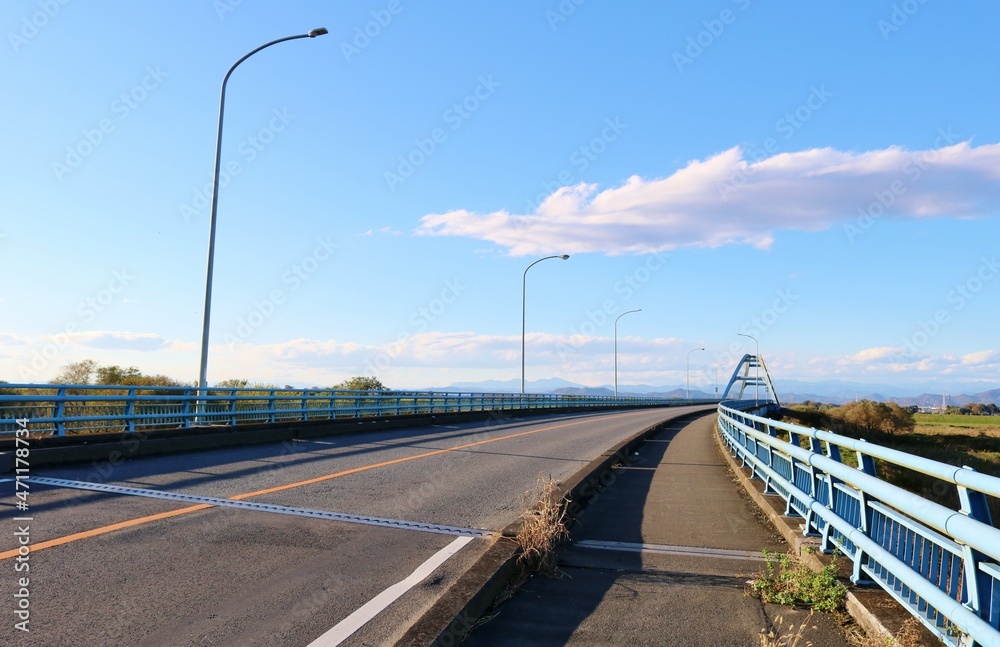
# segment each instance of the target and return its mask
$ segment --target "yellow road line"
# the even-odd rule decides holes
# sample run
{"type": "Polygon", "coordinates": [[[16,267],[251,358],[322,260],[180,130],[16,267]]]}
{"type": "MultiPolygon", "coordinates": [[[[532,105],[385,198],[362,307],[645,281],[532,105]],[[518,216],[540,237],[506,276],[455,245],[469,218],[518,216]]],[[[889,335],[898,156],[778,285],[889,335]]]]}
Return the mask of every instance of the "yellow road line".
{"type": "Polygon", "coordinates": [[[469,448],[502,440],[524,436],[583,423],[589,421],[578,421],[504,436],[499,438],[483,440],[453,447],[430,451],[425,453],[381,462],[338,472],[284,485],[260,490],[230,497],[234,500],[241,500],[251,497],[290,489],[379,468],[469,448]]]}
{"type": "MultiPolygon", "coordinates": [[[[209,504],[199,504],[193,506],[121,522],[53,539],[28,546],[31,553],[47,548],[61,545],[83,539],[96,536],[117,530],[139,525],[204,509],[214,507],[209,504]]],[[[18,555],[20,549],[14,549],[0,553],[0,560],[8,559],[18,555]]]]}
{"type": "MultiPolygon", "coordinates": [[[[416,455],[376,463],[284,485],[232,496],[230,500],[242,500],[252,497],[275,492],[282,491],[375,469],[500,441],[591,422],[593,420],[581,420],[469,443],[453,447],[431,451],[416,455]]],[[[204,509],[215,507],[209,503],[196,505],[108,525],[30,545],[30,553],[123,529],[167,518],[174,517],[204,509]]],[[[0,561],[12,558],[19,554],[19,549],[13,549],[0,553],[0,561]]],[[[612,416],[616,417],[633,414],[638,412],[631,412],[612,416]]]]}

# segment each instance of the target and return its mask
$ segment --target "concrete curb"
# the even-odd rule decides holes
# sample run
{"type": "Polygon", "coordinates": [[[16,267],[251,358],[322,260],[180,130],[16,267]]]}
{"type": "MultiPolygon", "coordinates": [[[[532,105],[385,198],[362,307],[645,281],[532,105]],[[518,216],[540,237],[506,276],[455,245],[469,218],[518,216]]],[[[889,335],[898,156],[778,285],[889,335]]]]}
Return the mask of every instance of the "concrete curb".
{"type": "MultiPolygon", "coordinates": [[[[520,521],[516,521],[503,530],[502,537],[483,554],[396,643],[397,647],[425,646],[444,647],[460,644],[470,629],[489,609],[517,574],[516,563],[519,553],[515,543],[509,540],[520,530],[520,521]]],[[[670,417],[635,434],[607,451],[567,479],[560,487],[559,497],[568,496],[570,501],[567,511],[568,526],[594,500],[610,487],[617,478],[614,469],[616,465],[629,463],[633,450],[665,426],[679,421],[704,415],[716,409],[714,405],[701,410],[670,417]]]]}
{"type": "MultiPolygon", "coordinates": [[[[456,412],[428,414],[409,414],[379,418],[350,418],[240,425],[236,427],[211,427],[75,436],[35,438],[30,441],[32,468],[96,461],[117,464],[129,459],[147,456],[189,452],[228,447],[283,442],[300,439],[344,434],[487,420],[499,421],[517,418],[568,413],[602,412],[622,408],[621,407],[572,407],[512,410],[456,412]]],[[[12,472],[15,467],[14,438],[0,439],[0,473],[12,472]]],[[[649,408],[652,404],[627,409],[649,408]]]]}
{"type": "MultiPolygon", "coordinates": [[[[803,536],[802,517],[789,517],[784,515],[785,501],[778,495],[765,495],[763,482],[750,476],[751,470],[741,467],[727,448],[716,426],[715,437],[720,451],[726,458],[731,470],[747,493],[786,541],[794,554],[815,571],[819,571],[832,562],[832,557],[818,552],[819,538],[803,536]]],[[[891,639],[906,620],[912,617],[906,610],[899,606],[889,594],[877,587],[863,588],[852,586],[848,583],[851,587],[846,596],[846,611],[868,635],[882,639],[891,639]]],[[[922,637],[932,641],[925,644],[940,644],[921,624],[922,637]]],[[[849,573],[840,572],[843,577],[849,577],[849,573]]]]}

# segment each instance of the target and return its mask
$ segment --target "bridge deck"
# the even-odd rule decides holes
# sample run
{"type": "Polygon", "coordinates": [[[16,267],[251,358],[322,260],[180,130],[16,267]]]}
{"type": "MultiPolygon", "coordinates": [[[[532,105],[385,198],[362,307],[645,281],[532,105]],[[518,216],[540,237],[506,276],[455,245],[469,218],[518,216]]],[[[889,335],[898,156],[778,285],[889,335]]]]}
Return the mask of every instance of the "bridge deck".
{"type": "MultiPolygon", "coordinates": [[[[745,582],[764,565],[759,556],[762,549],[785,552],[786,546],[767,521],[754,517],[755,505],[744,502],[715,441],[715,414],[670,426],[645,444],[631,465],[624,466],[606,492],[586,510],[573,530],[573,543],[560,553],[561,579],[535,578],[501,608],[498,615],[473,633],[464,644],[473,646],[518,644],[563,645],[641,644],[707,646],[757,644],[757,632],[764,627],[771,627],[780,614],[786,624],[804,622],[807,613],[765,604],[744,594],[745,582]]],[[[807,637],[817,647],[849,644],[834,619],[816,614],[811,621],[818,629],[807,631],[807,637]]]]}

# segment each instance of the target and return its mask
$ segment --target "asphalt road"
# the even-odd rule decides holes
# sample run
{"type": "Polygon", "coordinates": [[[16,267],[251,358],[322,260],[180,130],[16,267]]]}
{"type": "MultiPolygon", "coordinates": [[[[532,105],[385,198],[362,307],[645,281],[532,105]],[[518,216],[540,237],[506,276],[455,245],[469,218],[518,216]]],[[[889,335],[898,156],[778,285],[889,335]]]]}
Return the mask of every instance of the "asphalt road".
{"type": "MultiPolygon", "coordinates": [[[[462,548],[341,644],[376,645],[392,643],[489,545],[491,537],[457,540],[457,535],[277,513],[269,510],[224,507],[197,501],[164,500],[118,492],[96,492],[32,483],[30,498],[30,634],[16,630],[13,611],[20,573],[14,572],[17,528],[13,482],[0,483],[0,572],[9,611],[0,626],[0,645],[120,645],[309,645],[447,547],[462,548]]],[[[107,461],[83,466],[34,470],[31,477],[102,483],[147,490],[474,529],[498,531],[519,517],[523,494],[542,476],[563,480],[616,443],[654,423],[699,407],[566,415],[386,431],[143,459],[115,465],[107,461]]]]}
{"type": "Polygon", "coordinates": [[[560,577],[531,579],[463,644],[469,647],[528,645],[535,647],[585,647],[659,645],[683,647],[744,647],[760,644],[759,630],[773,630],[781,636],[792,626],[808,625],[803,638],[796,643],[786,638],[776,644],[824,647],[845,647],[849,644],[837,620],[829,614],[810,615],[805,611],[762,602],[745,594],[746,582],[765,568],[760,552],[786,553],[788,547],[768,520],[762,519],[754,506],[743,499],[717,443],[716,416],[710,415],[668,425],[644,443],[630,465],[619,468],[617,479],[583,513],[571,531],[572,543],[558,549],[560,577]]]}

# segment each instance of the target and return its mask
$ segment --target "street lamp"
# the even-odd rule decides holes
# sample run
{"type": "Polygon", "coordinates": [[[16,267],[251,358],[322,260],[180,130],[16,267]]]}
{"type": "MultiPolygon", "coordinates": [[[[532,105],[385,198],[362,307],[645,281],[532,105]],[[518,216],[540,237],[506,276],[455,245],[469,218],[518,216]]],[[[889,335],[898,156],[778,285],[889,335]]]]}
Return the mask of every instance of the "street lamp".
{"type": "Polygon", "coordinates": [[[754,340],[756,345],[755,356],[755,362],[756,366],[755,373],[755,405],[759,405],[759,370],[760,366],[759,347],[759,342],[755,337],[747,334],[737,333],[738,335],[750,338],[754,340]]]}
{"type": "Polygon", "coordinates": [[[690,356],[693,352],[700,351],[704,351],[706,348],[698,348],[688,351],[687,355],[686,386],[686,399],[690,401],[690,356]]]}
{"type": "Polygon", "coordinates": [[[621,314],[616,318],[614,326],[614,394],[616,398],[618,395],[618,384],[617,361],[617,325],[619,319],[628,314],[641,311],[641,309],[637,309],[635,310],[631,310],[621,314]]]}
{"type": "MultiPolygon", "coordinates": [[[[218,198],[225,99],[227,83],[232,73],[242,62],[263,49],[282,42],[304,38],[314,38],[328,33],[326,28],[317,28],[305,34],[286,37],[271,41],[247,53],[230,67],[222,82],[220,100],[211,210],[205,300],[199,378],[199,397],[203,398],[207,393],[207,366],[214,257],[218,198]]],[[[202,399],[199,403],[199,410],[205,403],[202,399]]]]}
{"type": "Polygon", "coordinates": [[[563,254],[544,257],[535,261],[528,266],[524,271],[522,279],[522,337],[521,370],[521,394],[524,395],[525,391],[525,329],[526,275],[528,270],[536,264],[542,261],[550,259],[558,258],[562,260],[567,260],[570,256],[563,254]]]}

